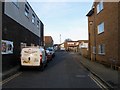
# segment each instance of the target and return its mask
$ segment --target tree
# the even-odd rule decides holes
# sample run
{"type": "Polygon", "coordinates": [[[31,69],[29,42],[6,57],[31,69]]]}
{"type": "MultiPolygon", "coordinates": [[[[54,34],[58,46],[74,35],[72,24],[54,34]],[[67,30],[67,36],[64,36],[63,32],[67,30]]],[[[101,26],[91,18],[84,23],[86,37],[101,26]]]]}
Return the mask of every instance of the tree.
{"type": "Polygon", "coordinates": [[[73,41],[69,38],[67,38],[67,40],[66,38],[64,42],[71,41],[73,41]]]}

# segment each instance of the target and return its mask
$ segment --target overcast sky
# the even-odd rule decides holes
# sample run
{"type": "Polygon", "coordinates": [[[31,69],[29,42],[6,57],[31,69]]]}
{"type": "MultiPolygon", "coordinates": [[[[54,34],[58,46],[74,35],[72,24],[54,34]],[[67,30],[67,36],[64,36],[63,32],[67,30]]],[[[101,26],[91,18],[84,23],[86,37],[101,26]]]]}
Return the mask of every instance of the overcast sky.
{"type": "Polygon", "coordinates": [[[60,42],[60,33],[61,35],[61,42],[64,42],[65,39],[69,38],[75,41],[78,40],[87,40],[88,38],[88,20],[86,16],[87,12],[88,13],[92,6],[93,2],[93,0],[92,0],[88,2],[88,0],[26,0],[29,2],[33,9],[36,13],[40,19],[44,24],[44,35],[47,36],[52,36],[53,39],[55,44],[57,43],[58,45],[60,42]]]}

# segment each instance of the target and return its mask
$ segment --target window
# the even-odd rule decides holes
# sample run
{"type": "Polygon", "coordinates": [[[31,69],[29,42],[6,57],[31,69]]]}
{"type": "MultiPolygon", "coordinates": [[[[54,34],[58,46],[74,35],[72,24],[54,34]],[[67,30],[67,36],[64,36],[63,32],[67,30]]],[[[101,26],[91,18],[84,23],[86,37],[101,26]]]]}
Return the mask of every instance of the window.
{"type": "Polygon", "coordinates": [[[105,54],[105,46],[106,45],[102,44],[100,45],[99,46],[99,51],[98,49],[99,53],[100,54],[105,54]]]}
{"type": "Polygon", "coordinates": [[[102,33],[103,31],[104,33],[104,23],[102,23],[98,25],[98,34],[102,33]]]}
{"type": "Polygon", "coordinates": [[[37,28],[39,28],[39,21],[37,19],[37,28]]]}
{"type": "Polygon", "coordinates": [[[93,53],[96,54],[96,48],[97,47],[93,46],[93,53]]]}
{"type": "Polygon", "coordinates": [[[15,6],[19,7],[19,3],[18,0],[12,0],[12,2],[13,2],[15,6]]]}
{"type": "Polygon", "coordinates": [[[102,9],[103,11],[103,2],[102,1],[98,3],[100,4],[97,5],[97,13],[99,13],[102,9]]]}
{"type": "Polygon", "coordinates": [[[28,16],[29,14],[29,8],[27,4],[25,4],[25,16],[29,17],[28,16]]]}
{"type": "Polygon", "coordinates": [[[27,46],[27,44],[25,43],[20,43],[21,49],[27,46]]]}
{"type": "Polygon", "coordinates": [[[35,23],[35,16],[36,15],[32,14],[32,23],[35,23]]]}

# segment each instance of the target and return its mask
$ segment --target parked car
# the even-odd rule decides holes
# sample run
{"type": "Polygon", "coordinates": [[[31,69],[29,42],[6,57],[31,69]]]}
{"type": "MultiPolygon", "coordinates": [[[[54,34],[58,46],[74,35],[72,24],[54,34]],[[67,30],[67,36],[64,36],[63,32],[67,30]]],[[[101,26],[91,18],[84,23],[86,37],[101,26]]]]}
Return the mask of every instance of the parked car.
{"type": "Polygon", "coordinates": [[[52,55],[52,57],[55,57],[55,50],[51,48],[47,48],[46,50],[49,50],[52,55]]]}
{"type": "Polygon", "coordinates": [[[21,66],[28,66],[26,67],[34,66],[39,67],[42,71],[44,68],[46,64],[47,66],[47,58],[45,53],[45,49],[41,47],[26,47],[22,49],[21,52],[21,66]]]}
{"type": "Polygon", "coordinates": [[[52,60],[52,53],[48,50],[46,50],[47,58],[47,60],[48,62],[52,60]]]}
{"type": "Polygon", "coordinates": [[[61,51],[65,51],[65,48],[63,47],[60,48],[61,51]]]}

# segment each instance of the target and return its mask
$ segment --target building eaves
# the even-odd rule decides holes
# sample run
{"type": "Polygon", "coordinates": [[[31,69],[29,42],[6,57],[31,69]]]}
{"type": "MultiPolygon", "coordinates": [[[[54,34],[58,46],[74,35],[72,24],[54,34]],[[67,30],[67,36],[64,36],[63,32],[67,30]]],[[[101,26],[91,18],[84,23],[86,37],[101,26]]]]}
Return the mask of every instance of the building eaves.
{"type": "Polygon", "coordinates": [[[77,41],[66,41],[69,42],[79,42],[77,41]]]}
{"type": "Polygon", "coordinates": [[[88,17],[92,15],[93,15],[94,11],[94,8],[92,8],[88,13],[86,16],[88,16],[88,17]]]}
{"type": "Polygon", "coordinates": [[[45,39],[51,39],[53,42],[53,40],[52,36],[44,36],[45,39]]]}
{"type": "Polygon", "coordinates": [[[26,4],[27,4],[32,11],[40,22],[43,24],[43,23],[40,19],[37,14],[33,9],[29,2],[26,0],[25,3],[26,4]]]}

